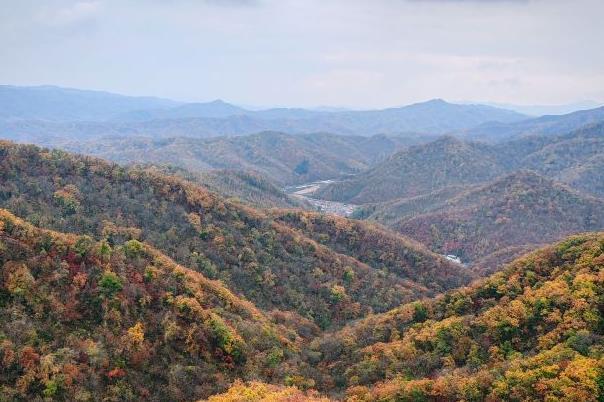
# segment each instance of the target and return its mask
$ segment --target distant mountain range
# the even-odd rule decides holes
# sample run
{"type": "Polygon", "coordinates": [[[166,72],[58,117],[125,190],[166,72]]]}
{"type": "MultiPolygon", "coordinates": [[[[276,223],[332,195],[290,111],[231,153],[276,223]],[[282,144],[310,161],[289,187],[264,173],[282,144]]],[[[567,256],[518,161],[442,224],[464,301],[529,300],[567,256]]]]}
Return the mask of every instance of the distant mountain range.
{"type": "Polygon", "coordinates": [[[454,101],[454,103],[465,104],[481,104],[498,108],[514,111],[518,113],[533,117],[537,117],[547,115],[560,115],[572,113],[578,111],[592,109],[604,106],[604,102],[599,102],[592,100],[586,100],[577,102],[554,104],[520,104],[500,102],[480,101],[454,101]]]}
{"type": "Polygon", "coordinates": [[[551,115],[509,123],[501,123],[493,122],[485,123],[469,129],[459,131],[454,134],[463,138],[491,141],[498,141],[507,140],[511,138],[541,134],[548,135],[557,135],[569,132],[588,125],[598,123],[604,121],[604,107],[600,107],[594,109],[578,111],[563,115],[551,115]]]}
{"type": "Polygon", "coordinates": [[[506,103],[480,102],[467,102],[470,103],[483,103],[483,104],[499,108],[515,111],[519,113],[531,116],[556,115],[569,114],[577,111],[597,108],[604,105],[602,102],[590,101],[580,101],[582,102],[577,102],[565,104],[551,105],[521,105],[506,103]]]}
{"type": "Polygon", "coordinates": [[[482,105],[466,105],[454,104],[438,99],[402,107],[361,111],[335,111],[327,109],[276,108],[264,110],[250,110],[218,100],[206,103],[181,103],[164,99],[132,97],[93,91],[86,91],[53,87],[26,87],[0,86],[0,129],[4,137],[20,141],[48,142],[63,138],[86,138],[110,135],[145,135],[155,137],[178,136],[201,137],[250,134],[261,131],[281,131],[295,134],[317,132],[368,136],[385,133],[426,133],[437,134],[466,129],[490,122],[508,123],[523,120],[526,116],[513,111],[482,105]]]}
{"type": "Polygon", "coordinates": [[[0,85],[0,120],[24,120],[65,121],[104,121],[125,112],[150,109],[159,109],[175,107],[181,103],[175,101],[151,97],[132,97],[99,91],[83,90],[50,86],[22,87],[18,86],[0,85]]]}

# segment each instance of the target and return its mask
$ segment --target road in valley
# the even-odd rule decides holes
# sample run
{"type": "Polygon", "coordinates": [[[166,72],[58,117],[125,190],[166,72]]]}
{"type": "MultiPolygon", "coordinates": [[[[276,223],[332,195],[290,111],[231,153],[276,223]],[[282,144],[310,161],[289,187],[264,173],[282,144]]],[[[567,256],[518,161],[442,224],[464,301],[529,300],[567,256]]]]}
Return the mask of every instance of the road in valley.
{"type": "Polygon", "coordinates": [[[304,200],[314,206],[318,211],[345,217],[349,217],[357,207],[357,205],[324,200],[312,198],[312,194],[322,187],[330,183],[334,183],[334,180],[323,180],[299,185],[286,187],[284,191],[294,197],[297,197],[304,200]]]}

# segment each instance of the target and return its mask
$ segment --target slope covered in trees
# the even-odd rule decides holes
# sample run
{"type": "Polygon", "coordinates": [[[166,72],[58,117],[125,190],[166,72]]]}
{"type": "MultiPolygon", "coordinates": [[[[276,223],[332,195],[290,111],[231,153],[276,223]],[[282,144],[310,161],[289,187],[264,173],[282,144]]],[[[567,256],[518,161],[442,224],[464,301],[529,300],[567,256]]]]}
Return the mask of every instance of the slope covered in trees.
{"type": "Polygon", "coordinates": [[[322,369],[317,373],[318,385],[324,389],[344,388],[349,401],[416,401],[499,400],[522,401],[554,400],[567,401],[599,401],[604,395],[604,304],[604,233],[595,233],[570,237],[562,242],[520,258],[508,266],[505,270],[467,288],[452,292],[432,300],[411,303],[386,313],[369,317],[333,333],[329,333],[314,342],[307,353],[307,359],[322,369]]]}
{"type": "Polygon", "coordinates": [[[178,265],[155,249],[134,239],[110,244],[106,241],[95,241],[90,237],[46,231],[28,224],[4,210],[0,212],[0,400],[139,400],[151,397],[155,400],[194,400],[223,390],[237,378],[277,380],[292,371],[284,362],[299,350],[299,339],[295,332],[277,324],[250,303],[237,297],[217,281],[210,281],[202,275],[178,265]]]}
{"type": "MultiPolygon", "coordinates": [[[[331,398],[354,401],[439,400],[541,400],[549,398],[595,401],[604,391],[603,336],[604,233],[576,236],[515,261],[505,270],[467,288],[452,290],[473,278],[464,268],[450,263],[411,240],[371,224],[296,210],[257,210],[220,197],[191,182],[166,175],[156,169],[126,168],[97,159],[4,142],[0,147],[0,205],[11,212],[0,211],[0,357],[0,391],[9,399],[133,399],[194,400],[211,396],[217,401],[239,401],[242,393],[252,400],[326,400],[308,388],[315,388],[331,398]],[[447,294],[428,299],[444,289],[447,294]]],[[[432,214],[445,204],[473,210],[470,216],[492,221],[487,209],[523,223],[532,219],[565,228],[588,223],[563,215],[572,207],[601,214],[602,202],[530,172],[521,172],[463,192],[454,187],[435,193],[432,214]],[[525,203],[537,204],[541,209],[524,208],[525,203]]]]}
{"type": "Polygon", "coordinates": [[[318,243],[325,245],[339,253],[347,255],[372,266],[410,279],[431,289],[442,290],[468,283],[473,277],[472,273],[458,267],[451,269],[451,264],[442,264],[443,260],[436,260],[425,254],[423,247],[418,243],[377,226],[332,215],[325,215],[314,213],[291,211],[285,212],[272,212],[276,219],[301,232],[318,243]]]}
{"type": "Polygon", "coordinates": [[[532,136],[512,140],[498,144],[489,144],[466,141],[452,137],[444,137],[430,143],[418,145],[402,150],[367,170],[347,180],[329,185],[317,193],[316,197],[345,202],[368,203],[383,202],[423,195],[447,187],[474,184],[491,180],[503,174],[522,169],[533,170],[545,176],[571,185],[582,191],[602,196],[602,161],[604,157],[604,123],[599,123],[563,134],[548,136],[532,136]]]}
{"type": "Polygon", "coordinates": [[[504,169],[499,163],[487,145],[462,141],[453,137],[443,137],[433,142],[410,147],[397,153],[366,171],[349,179],[328,185],[315,194],[316,197],[330,200],[350,202],[359,204],[386,201],[398,198],[415,196],[453,185],[472,184],[487,181],[503,173],[504,169]]]}
{"type": "Polygon", "coordinates": [[[312,207],[300,199],[289,195],[274,182],[262,175],[253,171],[246,171],[222,169],[216,169],[194,172],[172,165],[138,164],[133,167],[155,170],[164,174],[180,177],[200,185],[210,191],[232,201],[239,201],[258,208],[286,208],[301,207],[312,209],[312,207]]]}
{"type": "Polygon", "coordinates": [[[247,136],[204,139],[182,138],[159,139],[118,137],[86,142],[74,142],[63,145],[64,149],[97,156],[121,163],[166,163],[195,171],[213,169],[233,169],[255,171],[282,185],[304,183],[322,179],[334,178],[346,174],[357,173],[365,169],[372,163],[403,147],[409,140],[394,136],[359,137],[324,134],[293,135],[275,132],[263,132],[247,136]]]}
{"type": "Polygon", "coordinates": [[[527,246],[548,243],[577,232],[604,230],[604,201],[578,192],[529,171],[520,171],[483,185],[478,185],[460,192],[456,189],[449,194],[443,190],[430,196],[396,202],[373,212],[368,218],[388,223],[398,231],[411,237],[440,253],[458,255],[465,261],[469,261],[482,270],[495,268],[508,254],[514,256],[518,247],[525,251],[527,246]],[[487,263],[477,260],[496,252],[498,257],[487,263]],[[443,200],[438,197],[444,194],[443,200]]]}
{"type": "MultiPolygon", "coordinates": [[[[598,196],[604,196],[604,164],[604,124],[600,123],[567,134],[553,137],[520,140],[513,143],[508,153],[515,152],[519,155],[523,155],[519,149],[525,148],[529,150],[524,158],[517,163],[518,167],[534,170],[546,176],[568,184],[582,191],[598,196]],[[532,152],[531,145],[536,141],[544,141],[542,146],[532,152]]],[[[505,152],[506,144],[498,147],[497,152],[501,154],[505,152]]]]}
{"type": "MultiPolygon", "coordinates": [[[[404,265],[392,271],[385,268],[395,263],[387,253],[358,260],[348,244],[340,244],[336,247],[321,244],[285,222],[273,219],[264,212],[225,200],[192,183],[149,170],[129,169],[88,157],[73,156],[60,151],[43,150],[33,146],[20,146],[3,142],[0,147],[0,206],[41,227],[67,232],[90,235],[98,239],[106,238],[110,244],[133,238],[148,242],[181,264],[196,269],[211,279],[220,279],[232,290],[245,296],[261,308],[293,311],[325,327],[363,316],[372,311],[384,311],[406,301],[431,294],[440,289],[458,286],[470,278],[461,273],[462,269],[443,260],[423,247],[395,236],[391,239],[401,249],[421,258],[403,260],[404,265]],[[438,282],[440,286],[431,288],[433,280],[426,281],[427,286],[412,281],[421,277],[423,269],[432,266],[442,267],[447,279],[438,282]]],[[[380,241],[379,236],[367,236],[364,240],[370,243],[380,241]]]]}

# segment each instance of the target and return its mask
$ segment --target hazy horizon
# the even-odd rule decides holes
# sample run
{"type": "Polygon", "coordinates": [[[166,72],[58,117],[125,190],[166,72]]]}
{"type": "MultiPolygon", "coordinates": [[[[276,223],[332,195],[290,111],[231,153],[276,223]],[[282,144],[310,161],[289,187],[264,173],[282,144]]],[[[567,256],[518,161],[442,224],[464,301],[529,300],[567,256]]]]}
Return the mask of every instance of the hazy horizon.
{"type": "Polygon", "coordinates": [[[31,0],[12,3],[3,0],[8,11],[0,15],[0,83],[25,86],[47,85],[104,91],[134,96],[153,96],[184,101],[208,102],[217,99],[246,107],[334,107],[365,109],[401,106],[438,98],[454,103],[465,102],[525,105],[563,105],[588,101],[604,104],[604,57],[597,39],[604,36],[604,27],[599,20],[604,11],[601,1],[485,0],[423,0],[333,1],[209,0],[197,2],[191,0],[151,1],[142,6],[135,1],[97,0],[89,1],[53,0],[42,3],[31,0]]]}

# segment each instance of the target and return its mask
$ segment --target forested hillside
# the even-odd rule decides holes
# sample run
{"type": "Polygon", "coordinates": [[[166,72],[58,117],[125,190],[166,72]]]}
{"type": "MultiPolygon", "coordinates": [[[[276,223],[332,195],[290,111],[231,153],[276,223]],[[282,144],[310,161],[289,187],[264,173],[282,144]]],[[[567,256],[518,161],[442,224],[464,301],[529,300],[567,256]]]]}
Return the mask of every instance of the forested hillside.
{"type": "Polygon", "coordinates": [[[520,246],[535,245],[552,242],[573,233],[604,230],[604,201],[582,194],[529,171],[520,171],[483,186],[478,186],[449,199],[445,205],[424,214],[412,215],[402,218],[394,225],[401,233],[410,235],[417,240],[440,252],[462,256],[462,260],[473,261],[512,246],[520,246]]]}
{"type": "Polygon", "coordinates": [[[413,146],[398,152],[367,170],[349,179],[329,185],[315,195],[331,200],[360,203],[374,203],[422,195],[448,187],[486,182],[504,174],[520,169],[534,170],[545,176],[574,186],[582,191],[602,196],[602,179],[601,162],[604,158],[604,123],[598,123],[571,132],[561,131],[559,135],[543,136],[532,136],[512,140],[498,144],[488,144],[462,140],[452,137],[444,137],[430,143],[413,146]]]}
{"type": "Polygon", "coordinates": [[[0,399],[5,400],[131,400],[194,400],[223,390],[236,378],[278,380],[296,368],[283,363],[299,351],[299,339],[295,332],[275,323],[263,312],[233,294],[220,283],[176,264],[152,247],[133,239],[122,242],[95,241],[90,237],[42,230],[22,221],[4,210],[0,210],[0,354],[0,399]]]}
{"type": "Polygon", "coordinates": [[[577,191],[530,171],[519,171],[488,183],[467,187],[450,187],[428,194],[365,207],[356,212],[358,217],[379,222],[389,226],[440,253],[457,255],[480,271],[495,269],[502,262],[508,261],[520,251],[559,239],[573,233],[604,229],[604,201],[577,191]]]}
{"type": "Polygon", "coordinates": [[[153,164],[142,164],[133,166],[150,170],[156,170],[164,174],[180,177],[200,185],[208,190],[232,201],[239,201],[258,208],[285,208],[302,207],[312,209],[304,201],[289,195],[273,181],[253,171],[247,171],[223,169],[217,169],[198,171],[190,171],[173,165],[153,164]]]}
{"type": "Polygon", "coordinates": [[[335,386],[345,390],[349,401],[416,401],[499,400],[522,401],[554,400],[569,401],[599,401],[604,395],[604,365],[602,345],[604,340],[604,234],[598,233],[571,237],[560,243],[518,259],[504,270],[468,288],[452,292],[432,300],[412,303],[386,313],[370,317],[334,333],[328,333],[311,345],[307,358],[321,368],[317,378],[319,387],[330,389],[335,386]]]}
{"type": "MultiPolygon", "coordinates": [[[[88,157],[4,142],[0,147],[0,192],[1,214],[2,283],[0,295],[4,315],[0,329],[2,394],[12,398],[91,399],[96,393],[110,399],[138,399],[152,396],[162,399],[193,400],[213,395],[214,400],[235,401],[242,392],[257,398],[323,400],[312,388],[335,400],[538,400],[571,394],[570,400],[596,400],[602,393],[602,281],[604,237],[600,234],[578,236],[513,262],[505,271],[462,290],[452,291],[474,278],[467,268],[446,261],[415,242],[369,223],[296,210],[257,210],[223,198],[186,179],[169,176],[157,168],[127,168],[88,157]],[[12,213],[38,226],[25,223],[12,213]]],[[[460,251],[431,242],[442,238],[457,239],[445,246],[465,246],[472,258],[486,257],[512,249],[516,253],[555,234],[598,229],[604,222],[602,201],[530,172],[520,172],[466,189],[463,185],[446,188],[398,206],[409,213],[422,204],[432,212],[397,222],[402,230],[444,253],[460,251]],[[526,225],[542,225],[539,231],[528,230],[526,225]],[[450,233],[443,212],[453,222],[450,233]]]]}
{"type": "MultiPolygon", "coordinates": [[[[0,145],[0,206],[41,227],[67,232],[90,235],[100,240],[106,239],[110,245],[132,239],[148,242],[181,264],[195,269],[210,278],[222,280],[229,289],[245,296],[261,308],[294,311],[324,327],[340,324],[354,318],[362,317],[372,311],[382,311],[407,301],[466,283],[470,278],[461,268],[430,252],[422,246],[395,236],[391,239],[401,251],[415,257],[401,260],[387,253],[358,260],[351,249],[354,244],[338,243],[338,248],[318,243],[297,229],[262,212],[224,199],[190,182],[164,175],[152,170],[129,169],[92,158],[74,156],[58,151],[43,150],[33,146],[19,146],[5,142],[0,145]],[[443,274],[443,280],[424,280],[422,276],[429,267],[441,267],[434,272],[443,274]],[[391,271],[385,268],[394,264],[399,268],[391,271]]],[[[361,238],[369,244],[381,241],[380,235],[361,238]]]]}
{"type": "Polygon", "coordinates": [[[372,163],[384,158],[414,139],[392,136],[358,137],[323,134],[294,135],[276,132],[263,132],[247,136],[235,137],[223,137],[207,139],[179,138],[160,139],[116,137],[86,142],[72,142],[64,144],[62,148],[73,151],[98,156],[121,163],[165,163],[181,167],[193,171],[213,169],[234,169],[255,171],[282,185],[303,183],[337,177],[347,174],[357,173],[367,168],[372,163]]]}
{"type": "Polygon", "coordinates": [[[463,184],[472,184],[487,181],[503,173],[504,169],[500,164],[487,145],[464,141],[448,136],[427,144],[412,146],[397,153],[366,171],[349,179],[329,185],[315,194],[319,198],[356,203],[382,202],[398,198],[415,196],[436,190],[447,186],[463,184]]]}

